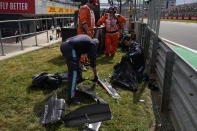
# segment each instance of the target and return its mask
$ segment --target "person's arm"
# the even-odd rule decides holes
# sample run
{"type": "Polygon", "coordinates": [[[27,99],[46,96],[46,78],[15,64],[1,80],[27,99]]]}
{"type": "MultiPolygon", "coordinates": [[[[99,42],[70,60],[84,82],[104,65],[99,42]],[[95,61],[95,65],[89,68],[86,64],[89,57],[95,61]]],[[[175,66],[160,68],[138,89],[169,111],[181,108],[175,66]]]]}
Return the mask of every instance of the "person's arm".
{"type": "Polygon", "coordinates": [[[141,49],[139,44],[135,42],[136,43],[132,43],[134,44],[132,48],[130,48],[129,55],[132,59],[133,58],[138,55],[142,53],[141,49]]]}
{"type": "Polygon", "coordinates": [[[98,20],[97,24],[98,26],[102,25],[105,21],[106,19],[106,15],[103,16],[103,17],[98,20]]]}

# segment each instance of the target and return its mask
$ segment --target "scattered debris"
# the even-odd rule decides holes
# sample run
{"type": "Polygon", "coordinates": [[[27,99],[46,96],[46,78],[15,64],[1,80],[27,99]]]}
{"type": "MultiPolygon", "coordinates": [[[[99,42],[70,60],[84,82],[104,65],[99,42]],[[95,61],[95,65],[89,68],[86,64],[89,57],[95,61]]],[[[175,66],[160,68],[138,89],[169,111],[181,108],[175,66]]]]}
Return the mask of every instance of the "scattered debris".
{"type": "Polygon", "coordinates": [[[114,88],[112,88],[111,84],[109,84],[106,80],[102,79],[99,77],[98,78],[99,83],[104,87],[104,88],[108,93],[109,94],[114,98],[120,98],[120,96],[114,88]]]}

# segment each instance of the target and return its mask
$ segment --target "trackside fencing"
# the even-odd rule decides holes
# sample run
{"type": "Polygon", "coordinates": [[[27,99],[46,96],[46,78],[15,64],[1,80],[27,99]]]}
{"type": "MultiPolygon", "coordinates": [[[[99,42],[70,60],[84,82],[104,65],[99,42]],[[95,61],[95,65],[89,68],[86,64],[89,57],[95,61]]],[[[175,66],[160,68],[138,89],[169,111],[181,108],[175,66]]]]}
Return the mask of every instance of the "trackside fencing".
{"type": "Polygon", "coordinates": [[[180,131],[197,131],[197,70],[188,63],[178,54],[172,49],[168,42],[162,40],[162,38],[158,38],[155,32],[147,26],[140,24],[141,28],[144,28],[142,34],[144,34],[144,37],[141,37],[142,44],[144,48],[147,64],[151,66],[151,70],[156,74],[156,78],[158,82],[159,88],[162,94],[161,108],[161,112],[168,112],[172,120],[175,130],[180,131]],[[152,54],[154,51],[154,55],[152,54]]]}
{"type": "Polygon", "coordinates": [[[1,54],[2,56],[6,55],[5,51],[4,47],[5,49],[4,41],[6,41],[12,39],[19,39],[20,43],[21,50],[25,49],[24,48],[24,44],[23,43],[24,39],[22,38],[27,37],[35,37],[35,46],[38,46],[38,41],[37,36],[42,33],[47,33],[46,37],[46,41],[48,44],[49,40],[49,31],[55,32],[55,38],[57,41],[58,35],[57,29],[61,27],[68,26],[73,22],[73,18],[75,17],[55,17],[51,18],[44,18],[32,19],[28,19],[10,20],[0,21],[0,24],[5,24],[3,25],[10,24],[16,24],[17,29],[12,29],[14,32],[14,30],[18,30],[18,35],[6,36],[4,38],[2,30],[0,27],[0,38],[1,54]],[[30,26],[30,30],[29,32],[25,32],[26,27],[25,23],[28,23],[28,26],[30,26]],[[42,28],[40,27],[41,25],[42,27],[42,28]]]}

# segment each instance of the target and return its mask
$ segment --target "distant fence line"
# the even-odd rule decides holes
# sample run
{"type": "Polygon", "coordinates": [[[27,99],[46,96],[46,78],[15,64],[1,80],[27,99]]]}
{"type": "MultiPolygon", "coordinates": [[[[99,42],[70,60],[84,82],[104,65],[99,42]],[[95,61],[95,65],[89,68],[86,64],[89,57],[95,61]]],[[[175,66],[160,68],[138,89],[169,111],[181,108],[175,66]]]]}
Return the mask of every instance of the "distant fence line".
{"type": "MultiPolygon", "coordinates": [[[[38,34],[42,33],[47,32],[47,44],[49,41],[49,30],[55,30],[58,28],[66,26],[70,26],[68,25],[73,22],[74,18],[72,17],[54,17],[52,18],[44,18],[32,19],[28,19],[10,20],[0,21],[0,22],[1,28],[3,25],[10,24],[16,24],[15,27],[19,27],[11,30],[12,32],[16,32],[17,31],[19,33],[16,33],[10,36],[5,36],[4,32],[2,31],[2,27],[0,30],[0,35],[1,51],[3,56],[5,55],[4,46],[3,42],[6,40],[14,38],[19,38],[21,46],[21,50],[25,49],[24,48],[23,43],[23,37],[28,36],[35,36],[35,46],[38,46],[37,37],[38,34]],[[29,27],[31,30],[27,32],[23,30],[27,29],[23,26],[26,22],[30,23],[30,27],[29,27]]],[[[56,30],[56,40],[57,38],[57,34],[58,32],[56,30]]]]}

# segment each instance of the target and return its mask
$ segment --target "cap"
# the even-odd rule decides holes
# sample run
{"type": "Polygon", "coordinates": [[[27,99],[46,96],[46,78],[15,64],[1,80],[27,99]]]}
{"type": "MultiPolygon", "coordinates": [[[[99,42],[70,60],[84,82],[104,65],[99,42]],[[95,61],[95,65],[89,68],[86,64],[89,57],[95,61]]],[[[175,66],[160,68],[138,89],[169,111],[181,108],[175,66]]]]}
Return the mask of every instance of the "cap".
{"type": "Polygon", "coordinates": [[[98,4],[97,0],[93,0],[93,4],[96,6],[98,6],[98,4]]]}

